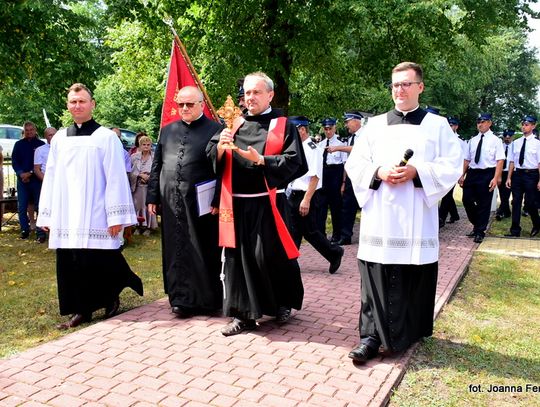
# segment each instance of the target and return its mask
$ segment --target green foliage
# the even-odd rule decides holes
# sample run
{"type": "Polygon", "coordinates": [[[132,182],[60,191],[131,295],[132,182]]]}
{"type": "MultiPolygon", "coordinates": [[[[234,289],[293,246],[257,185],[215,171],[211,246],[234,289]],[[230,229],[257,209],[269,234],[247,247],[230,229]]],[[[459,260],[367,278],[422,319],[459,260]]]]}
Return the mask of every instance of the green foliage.
{"type": "Polygon", "coordinates": [[[379,114],[393,106],[386,87],[392,66],[401,61],[410,60],[423,64],[426,74],[426,90],[421,103],[439,106],[444,113],[459,116],[462,121],[461,134],[468,135],[475,130],[474,119],[480,110],[494,113],[496,130],[513,125],[523,112],[535,112],[539,109],[535,97],[540,79],[537,52],[526,47],[527,19],[536,16],[528,4],[537,1],[492,0],[487,7],[485,0],[393,0],[376,2],[343,0],[211,0],[125,0],[47,1],[28,0],[11,3],[0,15],[14,16],[7,25],[0,27],[0,55],[15,55],[17,62],[0,74],[0,80],[11,83],[0,96],[0,121],[19,122],[26,118],[35,118],[44,106],[57,121],[63,109],[64,89],[76,79],[96,87],[97,117],[101,122],[157,134],[172,36],[162,19],[171,19],[216,107],[222,105],[228,93],[235,96],[237,79],[252,71],[263,70],[273,78],[277,88],[273,105],[284,108],[289,114],[304,114],[315,120],[330,115],[340,118],[344,110],[352,108],[379,114]],[[51,63],[27,63],[34,54],[49,55],[51,63]],[[43,21],[51,23],[35,29],[43,21]]]}
{"type": "Polygon", "coordinates": [[[107,73],[109,66],[106,48],[101,45],[102,26],[98,23],[105,10],[100,0],[74,1],[49,1],[27,0],[26,1],[4,2],[0,10],[0,56],[4,62],[0,75],[1,92],[0,97],[0,122],[20,123],[26,120],[34,120],[40,128],[44,127],[42,109],[45,108],[53,125],[58,125],[60,116],[65,106],[65,91],[73,82],[83,82],[92,88],[97,78],[107,73]]]}
{"type": "Polygon", "coordinates": [[[107,4],[115,18],[135,21],[159,35],[165,35],[161,18],[171,17],[215,105],[219,106],[228,94],[236,94],[236,79],[254,70],[264,70],[274,79],[276,86],[274,105],[285,108],[292,114],[305,114],[314,119],[329,115],[340,117],[343,111],[352,108],[379,113],[391,107],[392,103],[385,85],[389,81],[391,68],[399,61],[412,60],[422,63],[425,67],[427,89],[422,102],[440,106],[445,112],[462,117],[463,131],[467,134],[474,129],[474,118],[480,109],[492,111],[503,127],[516,117],[517,111],[535,111],[534,98],[538,85],[538,62],[533,52],[525,48],[526,18],[531,13],[526,2],[501,0],[491,2],[488,8],[484,1],[413,1],[395,0],[382,2],[352,1],[261,1],[215,0],[210,3],[200,1],[142,0],[129,7],[124,0],[108,0],[107,4]]]}
{"type": "Polygon", "coordinates": [[[112,50],[111,61],[117,69],[111,74],[102,78],[98,83],[95,90],[95,96],[97,103],[95,118],[103,124],[131,129],[137,131],[142,130],[156,136],[159,129],[159,124],[167,66],[167,60],[170,54],[171,39],[166,35],[155,36],[155,32],[137,22],[124,21],[115,28],[109,29],[106,43],[112,50]]]}

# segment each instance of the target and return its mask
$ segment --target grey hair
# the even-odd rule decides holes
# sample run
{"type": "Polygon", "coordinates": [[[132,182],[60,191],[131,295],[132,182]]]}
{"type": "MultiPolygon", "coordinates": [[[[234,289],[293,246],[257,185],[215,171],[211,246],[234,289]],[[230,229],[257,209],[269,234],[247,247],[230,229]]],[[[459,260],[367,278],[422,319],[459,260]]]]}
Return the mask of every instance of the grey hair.
{"type": "Polygon", "coordinates": [[[265,82],[267,90],[269,91],[273,91],[274,89],[274,83],[270,77],[266,74],[263,72],[259,71],[248,74],[245,78],[244,81],[245,82],[249,79],[255,79],[262,80],[265,82]]]}

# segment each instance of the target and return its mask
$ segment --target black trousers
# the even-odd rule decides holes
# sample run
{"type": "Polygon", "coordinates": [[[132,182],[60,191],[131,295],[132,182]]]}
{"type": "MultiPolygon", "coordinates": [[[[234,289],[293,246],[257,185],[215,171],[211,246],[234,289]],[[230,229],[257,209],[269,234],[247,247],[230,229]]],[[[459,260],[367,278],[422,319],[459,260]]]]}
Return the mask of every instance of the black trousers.
{"type": "Polygon", "coordinates": [[[508,171],[503,171],[502,176],[502,182],[498,187],[500,198],[501,203],[496,213],[501,216],[506,217],[510,217],[511,213],[509,201],[511,192],[511,189],[506,187],[506,183],[508,175],[508,171]]]}
{"type": "Polygon", "coordinates": [[[537,200],[538,194],[537,186],[539,179],[539,174],[537,169],[533,170],[524,170],[516,169],[512,177],[512,182],[511,189],[513,198],[512,207],[512,223],[510,231],[513,234],[519,235],[521,231],[520,220],[521,222],[521,207],[524,197],[525,199],[525,209],[528,212],[533,224],[533,228],[540,228],[540,220],[538,212],[538,204],[537,200]]]}
{"type": "Polygon", "coordinates": [[[291,235],[298,249],[300,248],[301,242],[303,237],[329,262],[334,261],[341,253],[339,246],[332,244],[322,232],[317,228],[317,214],[319,195],[317,190],[310,201],[310,210],[306,216],[301,216],[299,212],[300,204],[304,197],[306,191],[292,191],[288,199],[291,215],[290,229],[291,235]]]}
{"type": "Polygon", "coordinates": [[[422,265],[398,265],[374,263],[358,260],[359,269],[361,278],[361,309],[359,322],[361,343],[375,349],[382,345],[386,350],[397,351],[405,350],[412,344],[423,337],[431,336],[433,331],[433,321],[438,271],[438,262],[422,265]]]}
{"type": "Polygon", "coordinates": [[[489,182],[493,179],[495,172],[495,168],[490,168],[486,169],[469,169],[466,176],[463,187],[463,203],[469,220],[473,225],[475,234],[484,236],[489,222],[490,211],[493,195],[493,191],[489,192],[489,182]]]}
{"type": "Polygon", "coordinates": [[[332,224],[332,239],[339,240],[340,236],[342,217],[342,204],[341,187],[343,180],[344,167],[342,163],[337,165],[328,165],[323,168],[323,185],[320,191],[320,207],[318,219],[319,230],[324,234],[326,234],[326,221],[328,209],[330,209],[332,224]]]}
{"type": "Polygon", "coordinates": [[[453,197],[454,187],[441,199],[441,201],[439,208],[439,219],[445,222],[449,213],[451,219],[455,220],[459,219],[459,215],[455,201],[453,197]]]}
{"type": "Polygon", "coordinates": [[[353,229],[356,218],[356,213],[360,208],[356,199],[350,178],[347,176],[345,180],[345,185],[344,192],[342,198],[342,218],[341,235],[341,239],[351,239],[353,233],[353,229]]]}
{"type": "Polygon", "coordinates": [[[56,249],[57,266],[57,278],[60,315],[77,314],[90,315],[98,309],[107,307],[116,299],[124,288],[129,287],[142,296],[144,291],[141,279],[131,270],[120,250],[102,249],[56,249]]]}

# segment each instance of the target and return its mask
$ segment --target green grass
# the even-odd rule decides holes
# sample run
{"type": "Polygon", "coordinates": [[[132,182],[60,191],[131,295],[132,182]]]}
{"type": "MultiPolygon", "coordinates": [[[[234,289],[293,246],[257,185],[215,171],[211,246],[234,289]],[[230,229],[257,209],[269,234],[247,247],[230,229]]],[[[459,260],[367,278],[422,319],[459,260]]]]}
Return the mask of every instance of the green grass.
{"type": "MultiPolygon", "coordinates": [[[[492,223],[488,232],[488,236],[503,236],[509,233],[511,224],[511,218],[505,218],[500,221],[494,219],[492,223]]],[[[522,229],[521,236],[524,237],[529,237],[529,234],[532,228],[532,223],[529,217],[523,217],[522,215],[520,225],[522,229]]]]}
{"type": "MultiPolygon", "coordinates": [[[[59,337],[68,333],[64,331],[58,331],[55,327],[59,322],[64,322],[68,317],[59,316],[56,283],[55,260],[55,251],[48,250],[46,245],[41,245],[35,242],[33,232],[29,240],[18,239],[19,234],[18,225],[11,223],[0,231],[0,358],[6,357],[25,349],[59,337]]],[[[121,312],[156,300],[164,296],[161,268],[161,249],[159,232],[149,237],[134,236],[133,241],[123,252],[132,269],[143,280],[145,295],[140,297],[128,288],[121,295],[121,312]]],[[[94,313],[94,322],[103,318],[103,311],[94,313]]]]}
{"type": "Polygon", "coordinates": [[[402,382],[391,398],[390,406],[540,406],[540,392],[525,392],[525,386],[529,383],[540,387],[540,260],[526,259],[489,255],[479,253],[474,256],[469,272],[459,287],[453,300],[446,306],[436,322],[434,335],[423,342],[415,354],[402,382]],[[523,392],[488,393],[489,385],[522,386],[523,392]],[[472,392],[469,385],[480,385],[482,392],[472,392]]]}

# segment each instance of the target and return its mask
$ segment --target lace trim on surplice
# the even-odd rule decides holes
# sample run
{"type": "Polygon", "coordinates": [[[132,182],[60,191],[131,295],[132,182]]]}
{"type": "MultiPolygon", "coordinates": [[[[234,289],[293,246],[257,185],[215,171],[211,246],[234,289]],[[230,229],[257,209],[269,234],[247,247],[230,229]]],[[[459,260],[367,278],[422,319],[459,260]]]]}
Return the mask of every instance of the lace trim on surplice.
{"type": "Polygon", "coordinates": [[[107,215],[107,217],[118,216],[128,215],[134,211],[134,208],[132,204],[120,204],[122,205],[117,205],[109,207],[106,209],[107,215]]]}
{"type": "Polygon", "coordinates": [[[393,249],[410,248],[414,247],[427,248],[433,249],[438,247],[438,242],[436,238],[384,238],[380,236],[368,235],[361,235],[361,242],[369,246],[390,248],[393,249]]]}
{"type": "Polygon", "coordinates": [[[108,240],[112,239],[112,238],[107,229],[55,229],[54,232],[55,236],[59,239],[86,238],[94,240],[108,240]]]}

